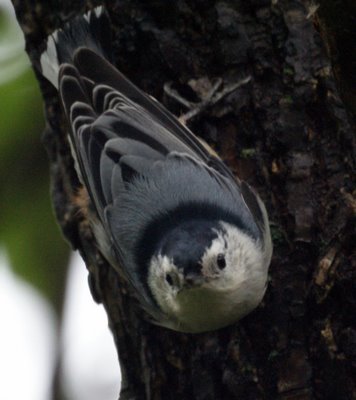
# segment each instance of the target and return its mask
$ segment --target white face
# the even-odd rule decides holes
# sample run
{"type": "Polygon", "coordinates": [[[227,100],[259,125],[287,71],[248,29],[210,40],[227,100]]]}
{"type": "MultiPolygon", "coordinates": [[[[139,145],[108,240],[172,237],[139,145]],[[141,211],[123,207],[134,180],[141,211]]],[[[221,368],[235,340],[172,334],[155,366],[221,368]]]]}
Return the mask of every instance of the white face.
{"type": "Polygon", "coordinates": [[[217,232],[217,238],[213,240],[210,246],[204,253],[200,262],[202,266],[200,279],[196,279],[192,284],[168,257],[160,255],[152,259],[149,272],[148,281],[149,286],[159,306],[166,314],[168,320],[161,324],[173,329],[188,332],[198,332],[216,329],[233,323],[257,306],[265,292],[269,260],[266,261],[263,252],[258,243],[231,225],[221,222],[222,231],[217,232]]]}

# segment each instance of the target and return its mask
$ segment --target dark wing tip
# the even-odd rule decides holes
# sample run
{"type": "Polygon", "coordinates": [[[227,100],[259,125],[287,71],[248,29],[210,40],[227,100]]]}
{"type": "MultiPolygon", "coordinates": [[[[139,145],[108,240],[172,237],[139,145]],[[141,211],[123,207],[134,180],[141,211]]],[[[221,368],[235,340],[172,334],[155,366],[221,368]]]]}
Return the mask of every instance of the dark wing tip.
{"type": "Polygon", "coordinates": [[[260,229],[264,229],[264,225],[265,223],[263,214],[257,195],[254,191],[246,182],[242,181],[241,182],[241,193],[245,202],[254,218],[259,228],[260,229]]]}
{"type": "MultiPolygon", "coordinates": [[[[88,68],[98,66],[103,62],[108,63],[105,59],[95,52],[87,47],[82,46],[77,48],[73,55],[73,57],[74,65],[80,70],[78,71],[85,70],[85,72],[88,68]]],[[[94,72],[96,71],[92,71],[90,72],[94,72]]]]}
{"type": "Polygon", "coordinates": [[[63,104],[65,108],[67,115],[70,116],[70,112],[72,104],[78,101],[84,103],[88,103],[88,99],[81,86],[79,81],[75,77],[68,75],[64,75],[60,81],[59,89],[63,104]]]}

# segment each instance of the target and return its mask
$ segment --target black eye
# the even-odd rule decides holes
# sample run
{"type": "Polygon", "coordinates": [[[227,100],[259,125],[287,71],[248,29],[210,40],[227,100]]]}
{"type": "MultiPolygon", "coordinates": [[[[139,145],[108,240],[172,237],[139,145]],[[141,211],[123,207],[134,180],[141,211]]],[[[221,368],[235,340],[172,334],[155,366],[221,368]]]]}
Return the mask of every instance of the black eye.
{"type": "Polygon", "coordinates": [[[224,256],[221,252],[219,255],[218,253],[217,260],[217,264],[220,270],[224,269],[226,266],[226,261],[224,256]]]}
{"type": "Polygon", "coordinates": [[[170,274],[166,274],[166,277],[165,278],[167,282],[170,286],[173,286],[173,279],[171,275],[170,274]]]}

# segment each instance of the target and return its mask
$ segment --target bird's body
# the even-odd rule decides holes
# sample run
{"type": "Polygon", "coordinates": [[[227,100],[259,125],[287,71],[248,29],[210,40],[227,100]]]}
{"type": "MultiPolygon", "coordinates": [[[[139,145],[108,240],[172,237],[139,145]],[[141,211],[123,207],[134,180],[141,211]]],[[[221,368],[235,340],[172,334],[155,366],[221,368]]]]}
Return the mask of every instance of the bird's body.
{"type": "Polygon", "coordinates": [[[217,329],[235,322],[258,305],[264,294],[272,249],[266,211],[260,199],[247,184],[238,180],[218,157],[160,104],[137,88],[110,64],[103,56],[107,47],[107,21],[102,9],[96,9],[85,16],[74,20],[51,38],[41,59],[42,72],[59,90],[70,128],[70,140],[78,174],[88,193],[95,212],[89,217],[100,250],[113,267],[123,274],[131,284],[142,306],[156,323],[178,331],[195,332],[217,329]]]}

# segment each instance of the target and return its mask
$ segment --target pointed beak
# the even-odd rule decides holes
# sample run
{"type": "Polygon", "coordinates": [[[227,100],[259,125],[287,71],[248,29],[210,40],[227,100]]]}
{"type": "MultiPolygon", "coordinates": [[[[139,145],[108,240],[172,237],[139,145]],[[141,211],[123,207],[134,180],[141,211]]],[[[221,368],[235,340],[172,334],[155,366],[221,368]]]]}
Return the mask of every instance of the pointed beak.
{"type": "Polygon", "coordinates": [[[199,272],[188,272],[184,277],[184,286],[188,288],[192,288],[194,287],[201,286],[204,282],[205,281],[203,275],[199,272]]]}

